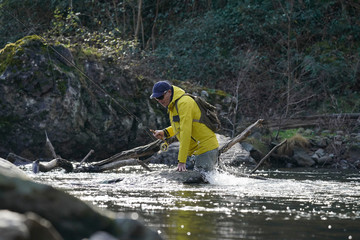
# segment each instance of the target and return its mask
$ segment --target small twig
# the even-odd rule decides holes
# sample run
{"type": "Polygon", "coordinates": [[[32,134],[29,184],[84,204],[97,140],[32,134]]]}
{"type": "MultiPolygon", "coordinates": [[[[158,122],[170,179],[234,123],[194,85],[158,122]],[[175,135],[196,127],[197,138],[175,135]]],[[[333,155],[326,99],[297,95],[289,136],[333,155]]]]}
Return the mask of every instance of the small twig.
{"type": "Polygon", "coordinates": [[[249,174],[253,174],[262,164],[275,150],[287,142],[287,139],[285,139],[285,140],[281,142],[281,143],[277,145],[272,149],[271,150],[266,156],[265,155],[257,165],[249,174]]]}
{"type": "Polygon", "coordinates": [[[83,158],[79,165],[80,167],[94,152],[94,151],[92,148],[87,155],[83,158]]]}

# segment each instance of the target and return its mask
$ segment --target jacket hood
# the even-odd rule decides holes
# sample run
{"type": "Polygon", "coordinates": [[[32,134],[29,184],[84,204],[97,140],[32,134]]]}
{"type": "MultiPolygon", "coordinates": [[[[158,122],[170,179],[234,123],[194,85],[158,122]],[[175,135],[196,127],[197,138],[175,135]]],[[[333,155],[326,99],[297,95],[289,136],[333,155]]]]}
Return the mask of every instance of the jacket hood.
{"type": "Polygon", "coordinates": [[[171,101],[168,106],[168,108],[173,108],[173,106],[174,106],[177,99],[178,99],[185,94],[185,91],[179,87],[173,85],[173,96],[171,101]]]}

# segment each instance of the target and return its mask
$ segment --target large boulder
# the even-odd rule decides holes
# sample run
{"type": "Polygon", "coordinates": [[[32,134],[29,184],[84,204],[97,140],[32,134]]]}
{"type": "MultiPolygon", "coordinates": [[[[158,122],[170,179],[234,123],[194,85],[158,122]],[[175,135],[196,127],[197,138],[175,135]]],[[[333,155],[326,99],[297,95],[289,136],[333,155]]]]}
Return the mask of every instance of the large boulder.
{"type": "MultiPolygon", "coordinates": [[[[87,238],[100,231],[104,231],[120,240],[131,239],[137,239],[156,240],[161,239],[159,235],[144,226],[137,221],[129,219],[121,219],[116,217],[115,213],[109,211],[101,210],[80,200],[79,199],[64,192],[47,185],[33,182],[27,178],[22,177],[13,167],[9,168],[6,171],[11,173],[4,174],[4,170],[0,172],[0,209],[6,209],[12,212],[21,214],[25,214],[25,217],[16,217],[18,226],[26,226],[22,223],[28,219],[28,213],[35,213],[41,223],[43,218],[50,222],[56,231],[61,235],[64,240],[79,240],[87,238]]],[[[7,163],[6,160],[0,158],[1,166],[8,166],[12,163],[7,163]]],[[[1,235],[3,231],[0,231],[0,239],[3,239],[1,235]]],[[[23,238],[27,240],[32,238],[23,238]]]]}
{"type": "Polygon", "coordinates": [[[131,147],[147,143],[152,140],[147,133],[147,126],[165,125],[166,118],[155,118],[158,114],[165,116],[166,111],[154,114],[157,108],[155,101],[150,101],[149,97],[153,83],[143,77],[138,77],[124,66],[84,53],[82,49],[69,49],[59,45],[47,45],[37,36],[28,36],[0,50],[0,157],[5,157],[10,151],[33,160],[40,157],[49,157],[43,150],[45,143],[45,131],[46,131],[58,154],[67,159],[82,159],[93,148],[96,153],[93,157],[101,159],[131,147]]]}
{"type": "Polygon", "coordinates": [[[4,159],[0,158],[0,174],[6,176],[11,177],[18,178],[26,180],[31,180],[25,173],[16,166],[10,162],[4,159]]]}

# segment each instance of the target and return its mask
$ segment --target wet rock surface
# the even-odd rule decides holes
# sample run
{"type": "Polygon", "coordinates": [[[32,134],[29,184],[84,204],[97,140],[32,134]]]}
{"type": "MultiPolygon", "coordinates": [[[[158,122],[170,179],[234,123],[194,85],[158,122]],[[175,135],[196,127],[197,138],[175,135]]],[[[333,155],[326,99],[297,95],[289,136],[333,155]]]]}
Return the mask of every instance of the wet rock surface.
{"type": "Polygon", "coordinates": [[[54,240],[63,240],[59,233],[54,229],[50,222],[34,213],[30,212],[23,214],[18,213],[6,210],[0,210],[0,235],[2,240],[37,240],[41,239],[54,240]]]}
{"type": "Polygon", "coordinates": [[[55,240],[61,239],[68,240],[74,240],[87,238],[100,231],[103,231],[117,239],[145,239],[149,240],[154,239],[161,239],[158,234],[152,231],[135,220],[117,218],[115,213],[102,210],[85,203],[78,199],[64,192],[47,185],[36,183],[27,178],[22,177],[25,173],[20,174],[10,162],[0,158],[1,167],[6,166],[8,173],[5,175],[3,171],[0,172],[0,208],[8,210],[6,212],[0,211],[1,227],[0,238],[6,240],[13,240],[17,239],[26,240],[44,239],[55,240]]]}

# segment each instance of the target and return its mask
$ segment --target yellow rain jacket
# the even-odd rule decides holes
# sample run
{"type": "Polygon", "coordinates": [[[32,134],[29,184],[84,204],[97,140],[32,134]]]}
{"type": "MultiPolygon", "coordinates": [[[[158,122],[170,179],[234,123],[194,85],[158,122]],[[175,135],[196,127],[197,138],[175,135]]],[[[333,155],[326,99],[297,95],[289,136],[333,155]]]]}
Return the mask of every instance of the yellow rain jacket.
{"type": "Polygon", "coordinates": [[[179,141],[180,145],[178,157],[178,161],[181,163],[185,163],[188,156],[201,154],[219,147],[218,141],[214,132],[208,128],[205,124],[194,121],[192,120],[200,120],[201,112],[196,102],[189,96],[184,96],[185,91],[178,87],[174,86],[172,87],[173,93],[172,98],[168,106],[168,112],[171,124],[169,128],[164,129],[165,137],[171,137],[175,135],[179,141]],[[176,110],[175,103],[177,100],[177,108],[176,110]]]}

